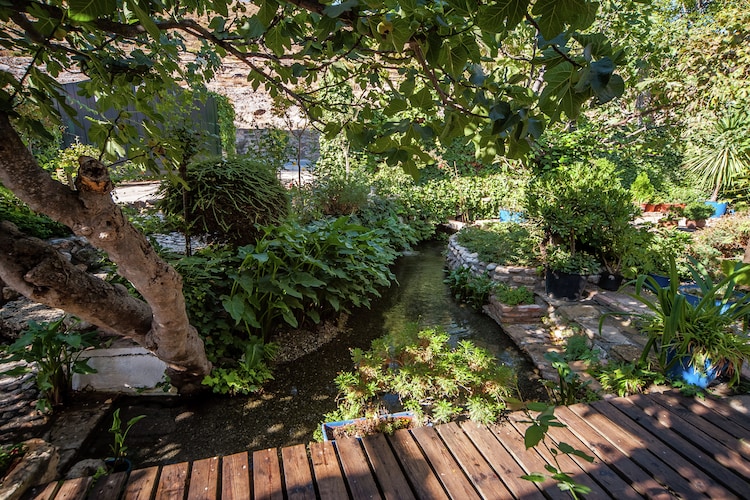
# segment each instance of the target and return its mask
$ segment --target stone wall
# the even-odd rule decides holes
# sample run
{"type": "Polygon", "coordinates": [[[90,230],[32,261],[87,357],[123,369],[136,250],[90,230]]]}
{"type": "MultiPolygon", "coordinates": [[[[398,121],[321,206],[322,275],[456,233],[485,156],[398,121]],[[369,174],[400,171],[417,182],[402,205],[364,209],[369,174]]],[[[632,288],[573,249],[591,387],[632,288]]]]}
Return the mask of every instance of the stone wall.
{"type": "Polygon", "coordinates": [[[450,269],[454,269],[458,267],[466,267],[471,269],[475,275],[481,275],[487,272],[493,280],[503,282],[511,286],[525,286],[533,289],[544,285],[543,277],[537,273],[537,268],[533,267],[513,266],[504,266],[493,263],[487,263],[480,261],[477,254],[469,251],[465,248],[458,244],[456,233],[449,238],[447,253],[447,262],[450,269]]]}

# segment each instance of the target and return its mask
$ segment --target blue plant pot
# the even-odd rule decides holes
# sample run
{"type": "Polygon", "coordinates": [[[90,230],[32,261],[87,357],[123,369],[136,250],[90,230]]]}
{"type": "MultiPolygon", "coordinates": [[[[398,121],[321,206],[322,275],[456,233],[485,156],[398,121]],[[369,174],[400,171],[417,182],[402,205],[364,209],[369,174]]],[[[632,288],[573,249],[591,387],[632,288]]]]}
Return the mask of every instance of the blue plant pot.
{"type": "MultiPolygon", "coordinates": [[[[356,423],[356,422],[368,420],[367,418],[358,418],[356,419],[322,423],[321,427],[324,441],[334,441],[333,434],[333,429],[356,423]]],[[[393,418],[400,418],[415,419],[415,414],[411,411],[404,411],[381,416],[380,419],[393,418]]]]}
{"type": "MultiPolygon", "coordinates": [[[[657,285],[661,288],[668,288],[670,285],[670,278],[666,276],[650,273],[649,276],[654,279],[657,285]]],[[[645,285],[650,291],[656,292],[652,284],[646,280],[645,285]]]]}
{"type": "MultiPolygon", "coordinates": [[[[700,295],[693,294],[690,292],[698,289],[696,285],[685,284],[687,285],[682,285],[678,288],[678,292],[685,297],[687,302],[693,306],[697,306],[701,299],[700,295]]],[[[741,302],[745,297],[745,295],[741,293],[736,293],[732,296],[737,300],[731,300],[721,306],[720,313],[722,314],[726,312],[731,306],[737,302],[741,302]]],[[[716,298],[715,303],[717,306],[721,304],[722,300],[716,298]]]]}
{"type": "Polygon", "coordinates": [[[524,219],[522,212],[516,212],[504,209],[500,209],[498,217],[501,222],[514,222],[521,223],[524,219]]]}
{"type": "MultiPolygon", "coordinates": [[[[666,375],[672,379],[678,379],[688,384],[696,386],[701,388],[705,388],[717,378],[720,373],[719,367],[711,362],[711,360],[706,360],[703,367],[697,367],[690,365],[691,356],[684,356],[677,361],[667,370],[666,375]]],[[[667,352],[667,364],[671,363],[675,356],[673,351],[667,352]]]]}
{"type": "Polygon", "coordinates": [[[706,201],[705,203],[710,206],[714,207],[714,214],[710,218],[717,218],[722,216],[726,213],[728,204],[727,202],[722,202],[706,201]]]}

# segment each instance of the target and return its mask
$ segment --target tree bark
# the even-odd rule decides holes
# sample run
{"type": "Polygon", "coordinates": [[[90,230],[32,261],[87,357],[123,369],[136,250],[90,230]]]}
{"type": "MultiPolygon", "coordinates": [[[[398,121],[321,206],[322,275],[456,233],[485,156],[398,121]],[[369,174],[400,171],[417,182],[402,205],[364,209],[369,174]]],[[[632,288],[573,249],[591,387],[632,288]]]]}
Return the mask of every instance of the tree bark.
{"type": "Polygon", "coordinates": [[[180,275],[157,255],[144,235],[131,225],[111,196],[112,185],[106,166],[92,157],[81,157],[75,191],[56,181],[38,165],[14,129],[7,114],[0,112],[0,181],[33,209],[71,228],[75,234],[85,237],[92,245],[105,251],[118,268],[118,273],[130,281],[143,297],[145,302],[130,297],[121,289],[75,268],[46,244],[38,239],[24,237],[11,223],[0,223],[0,277],[9,285],[32,300],[65,310],[108,331],[133,339],[167,363],[172,384],[183,394],[199,390],[201,379],[210,372],[211,366],[206,357],[203,343],[187,316],[180,275]]]}

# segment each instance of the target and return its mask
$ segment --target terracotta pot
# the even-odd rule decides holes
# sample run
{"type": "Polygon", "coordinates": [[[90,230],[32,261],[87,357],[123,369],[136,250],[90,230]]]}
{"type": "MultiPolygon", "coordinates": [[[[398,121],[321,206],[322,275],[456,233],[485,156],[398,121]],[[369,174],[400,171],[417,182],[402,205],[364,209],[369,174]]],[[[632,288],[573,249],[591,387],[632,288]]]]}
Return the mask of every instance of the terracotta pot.
{"type": "Polygon", "coordinates": [[[706,226],[706,222],[705,218],[700,220],[686,220],[686,227],[689,229],[701,229],[705,227],[706,226]]]}

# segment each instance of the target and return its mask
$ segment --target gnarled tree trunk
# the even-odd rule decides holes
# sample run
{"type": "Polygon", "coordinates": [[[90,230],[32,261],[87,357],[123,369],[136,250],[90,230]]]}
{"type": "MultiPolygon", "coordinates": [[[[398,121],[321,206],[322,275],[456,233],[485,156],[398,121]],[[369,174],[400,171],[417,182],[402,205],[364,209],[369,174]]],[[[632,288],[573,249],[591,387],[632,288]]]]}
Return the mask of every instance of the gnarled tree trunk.
{"type": "Polygon", "coordinates": [[[132,226],[111,197],[112,184],[106,167],[92,157],[79,158],[80,166],[75,191],[56,181],[38,165],[19,137],[6,114],[0,112],[0,181],[34,210],[45,214],[71,228],[75,234],[85,237],[92,245],[105,251],[118,268],[118,273],[131,282],[144,298],[146,302],[130,297],[125,290],[77,269],[41,240],[25,237],[9,222],[0,223],[0,276],[7,284],[32,300],[67,311],[108,331],[133,339],[167,363],[172,383],[183,393],[195,391],[211,368],[205,354],[203,343],[187,317],[180,275],[157,255],[144,235],[132,226]]]}

